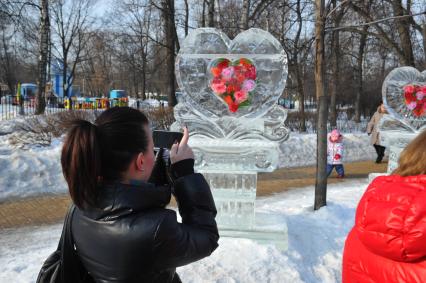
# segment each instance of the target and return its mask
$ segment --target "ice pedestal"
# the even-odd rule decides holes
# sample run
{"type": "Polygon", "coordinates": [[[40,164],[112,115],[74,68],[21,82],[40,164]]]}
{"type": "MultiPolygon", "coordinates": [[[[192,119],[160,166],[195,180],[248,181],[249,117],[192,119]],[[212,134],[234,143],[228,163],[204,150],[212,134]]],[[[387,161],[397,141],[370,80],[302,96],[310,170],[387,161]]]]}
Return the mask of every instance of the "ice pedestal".
{"type": "Polygon", "coordinates": [[[391,115],[385,115],[382,119],[379,125],[380,135],[380,141],[382,145],[389,148],[389,159],[387,171],[388,175],[398,167],[398,161],[401,153],[404,149],[404,148],[421,132],[411,127],[408,123],[406,123],[391,115]]]}
{"type": "Polygon", "coordinates": [[[264,243],[273,243],[282,250],[286,250],[288,245],[287,226],[285,220],[278,215],[256,211],[257,172],[271,172],[278,166],[277,144],[273,142],[245,141],[214,140],[198,139],[190,139],[190,145],[193,149],[196,157],[196,171],[203,174],[211,188],[218,212],[216,219],[219,227],[219,232],[222,237],[247,238],[264,243]]]}

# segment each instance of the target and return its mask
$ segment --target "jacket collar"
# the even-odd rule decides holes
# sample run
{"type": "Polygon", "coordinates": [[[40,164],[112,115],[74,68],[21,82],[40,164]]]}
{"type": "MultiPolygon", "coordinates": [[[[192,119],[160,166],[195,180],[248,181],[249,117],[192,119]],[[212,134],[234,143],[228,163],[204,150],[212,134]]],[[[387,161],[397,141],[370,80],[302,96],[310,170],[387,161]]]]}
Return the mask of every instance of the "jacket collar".
{"type": "Polygon", "coordinates": [[[171,191],[170,187],[159,187],[147,182],[143,182],[137,185],[133,184],[125,184],[118,182],[106,184],[100,188],[101,192],[98,198],[96,207],[88,207],[84,212],[85,215],[92,219],[109,221],[133,213],[158,208],[164,208],[170,201],[171,195],[171,191]]]}

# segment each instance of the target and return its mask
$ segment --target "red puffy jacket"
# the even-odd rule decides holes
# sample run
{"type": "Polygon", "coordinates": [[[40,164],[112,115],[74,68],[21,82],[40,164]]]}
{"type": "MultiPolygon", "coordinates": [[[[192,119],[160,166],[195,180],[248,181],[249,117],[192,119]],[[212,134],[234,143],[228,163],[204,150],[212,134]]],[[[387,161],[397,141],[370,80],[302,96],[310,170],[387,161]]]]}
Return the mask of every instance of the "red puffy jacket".
{"type": "Polygon", "coordinates": [[[426,175],[403,177],[394,175],[376,178],[369,186],[361,199],[356,212],[355,225],[349,234],[346,240],[343,257],[343,271],[342,278],[344,283],[377,282],[375,283],[426,282],[426,175]]]}

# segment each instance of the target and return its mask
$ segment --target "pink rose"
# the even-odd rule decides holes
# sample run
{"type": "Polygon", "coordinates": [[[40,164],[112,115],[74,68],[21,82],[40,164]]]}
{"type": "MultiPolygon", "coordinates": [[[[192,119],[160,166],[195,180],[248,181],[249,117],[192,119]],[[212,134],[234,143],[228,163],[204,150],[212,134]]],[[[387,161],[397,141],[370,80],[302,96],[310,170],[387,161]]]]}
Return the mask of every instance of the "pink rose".
{"type": "Polygon", "coordinates": [[[417,100],[421,100],[426,96],[426,92],[425,92],[422,90],[421,90],[417,92],[416,95],[417,100]]]}
{"type": "Polygon", "coordinates": [[[217,94],[222,94],[226,92],[226,88],[225,84],[221,83],[213,83],[211,86],[212,90],[217,94]]]}
{"type": "Polygon", "coordinates": [[[251,80],[245,80],[243,83],[242,88],[245,92],[249,92],[253,90],[256,86],[256,85],[255,81],[251,80]]]}
{"type": "Polygon", "coordinates": [[[408,104],[407,107],[409,110],[414,110],[416,108],[417,104],[416,102],[412,102],[408,104]]]}
{"type": "Polygon", "coordinates": [[[230,66],[232,67],[228,67],[222,70],[222,78],[226,80],[227,81],[231,80],[231,79],[234,74],[234,67],[230,66]]]}
{"type": "Polygon", "coordinates": [[[248,96],[246,92],[242,91],[236,91],[234,94],[235,101],[238,103],[240,103],[246,100],[247,100],[248,96]]]}
{"type": "Polygon", "coordinates": [[[404,92],[407,94],[412,94],[416,91],[416,87],[413,85],[408,85],[404,87],[404,92]]]}
{"type": "Polygon", "coordinates": [[[419,86],[417,90],[421,92],[426,93],[426,86],[419,86]]]}

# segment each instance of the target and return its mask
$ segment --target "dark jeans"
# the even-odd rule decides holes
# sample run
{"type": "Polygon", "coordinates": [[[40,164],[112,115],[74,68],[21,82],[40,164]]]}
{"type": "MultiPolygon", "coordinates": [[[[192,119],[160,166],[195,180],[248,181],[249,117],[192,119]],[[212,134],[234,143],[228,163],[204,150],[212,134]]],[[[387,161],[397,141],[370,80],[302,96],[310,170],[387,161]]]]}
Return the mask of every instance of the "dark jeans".
{"type": "Polygon", "coordinates": [[[344,168],[342,164],[337,165],[327,164],[327,176],[329,176],[334,168],[335,168],[337,173],[338,173],[339,176],[344,176],[344,168]]]}
{"type": "Polygon", "coordinates": [[[380,163],[382,160],[384,156],[385,148],[384,146],[374,144],[374,147],[376,151],[377,155],[376,163],[380,163]]]}

